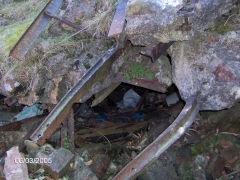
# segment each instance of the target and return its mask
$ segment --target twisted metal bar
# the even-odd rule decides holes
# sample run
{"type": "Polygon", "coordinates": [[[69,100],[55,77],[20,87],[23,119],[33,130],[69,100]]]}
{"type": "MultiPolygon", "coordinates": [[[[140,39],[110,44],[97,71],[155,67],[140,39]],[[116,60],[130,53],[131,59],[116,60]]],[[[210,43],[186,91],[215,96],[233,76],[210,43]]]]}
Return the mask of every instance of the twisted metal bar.
{"type": "Polygon", "coordinates": [[[117,174],[113,179],[114,180],[127,180],[132,179],[135,177],[148,166],[154,161],[165,151],[175,142],[181,137],[192,124],[193,123],[195,118],[199,111],[200,107],[200,106],[197,100],[197,96],[194,96],[187,100],[186,104],[181,112],[174,122],[155,140],[147,147],[134,159],[117,174]]]}

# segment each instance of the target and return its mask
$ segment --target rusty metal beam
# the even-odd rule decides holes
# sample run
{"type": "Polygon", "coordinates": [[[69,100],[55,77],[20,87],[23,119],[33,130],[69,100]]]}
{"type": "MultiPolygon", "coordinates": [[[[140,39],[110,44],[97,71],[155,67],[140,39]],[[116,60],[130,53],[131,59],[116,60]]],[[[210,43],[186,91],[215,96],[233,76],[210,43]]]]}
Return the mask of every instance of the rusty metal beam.
{"type": "Polygon", "coordinates": [[[17,59],[23,59],[26,54],[33,43],[38,37],[43,29],[45,28],[50,21],[51,19],[51,17],[45,15],[45,11],[52,12],[50,13],[55,14],[56,12],[60,7],[63,1],[64,0],[49,0],[44,7],[40,12],[36,18],[23,34],[15,44],[10,51],[9,55],[17,59]]]}
{"type": "Polygon", "coordinates": [[[167,49],[175,42],[171,42],[167,43],[159,43],[154,45],[148,46],[141,51],[141,54],[147,56],[151,58],[152,62],[154,62],[162,55],[166,55],[167,49]]]}
{"type": "Polygon", "coordinates": [[[150,79],[142,78],[136,78],[128,80],[126,80],[123,78],[119,79],[121,82],[134,85],[139,87],[143,87],[144,88],[153,90],[159,92],[164,93],[168,92],[167,91],[168,86],[164,84],[159,83],[157,78],[150,79]]]}
{"type": "Polygon", "coordinates": [[[117,174],[113,179],[114,180],[129,180],[134,178],[135,177],[149,165],[154,161],[166,150],[183,135],[186,131],[192,124],[193,123],[195,118],[199,111],[200,106],[197,100],[197,96],[194,96],[187,101],[186,104],[181,112],[175,121],[155,140],[147,147],[134,159],[117,174]]]}
{"type": "Polygon", "coordinates": [[[124,30],[126,21],[126,9],[128,0],[119,0],[117,8],[111,25],[110,28],[108,35],[108,37],[115,37],[121,35],[124,30]]]}
{"type": "Polygon", "coordinates": [[[56,14],[54,14],[51,12],[47,10],[45,11],[45,15],[49,16],[49,17],[57,20],[73,28],[78,30],[82,30],[83,28],[80,26],[74,23],[72,23],[72,22],[65,19],[64,19],[56,14]]]}
{"type": "Polygon", "coordinates": [[[72,89],[71,88],[68,92],[60,101],[46,118],[42,123],[35,131],[30,138],[35,142],[39,144],[39,145],[43,145],[44,144],[46,139],[50,137],[56,130],[60,125],[63,120],[65,119],[69,112],[72,106],[72,104],[80,100],[88,91],[95,82],[100,80],[104,80],[104,78],[111,65],[113,58],[114,60],[114,55],[116,55],[118,51],[118,45],[116,42],[111,48],[106,51],[102,57],[98,60],[96,64],[91,67],[87,72],[72,89]]]}

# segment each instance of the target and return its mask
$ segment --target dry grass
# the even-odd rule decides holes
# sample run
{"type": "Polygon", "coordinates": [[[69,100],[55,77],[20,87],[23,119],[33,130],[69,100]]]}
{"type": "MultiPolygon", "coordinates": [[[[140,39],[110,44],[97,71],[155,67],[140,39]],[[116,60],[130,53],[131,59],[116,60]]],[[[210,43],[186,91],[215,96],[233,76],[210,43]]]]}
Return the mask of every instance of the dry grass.
{"type": "Polygon", "coordinates": [[[100,0],[96,6],[96,13],[94,17],[84,22],[83,21],[83,26],[89,31],[91,31],[95,33],[96,35],[101,36],[106,36],[106,34],[107,34],[112,21],[113,16],[116,8],[117,4],[118,1],[114,0],[100,0]]]}
{"type": "Polygon", "coordinates": [[[9,3],[0,8],[0,14],[4,15],[2,16],[10,20],[15,21],[22,20],[35,15],[43,6],[47,1],[48,0],[24,0],[24,1],[9,3]]]}
{"type": "MultiPolygon", "coordinates": [[[[42,48],[40,44],[36,49],[40,49],[41,52],[37,56],[31,56],[31,55],[21,62],[12,58],[7,58],[6,55],[14,43],[21,35],[27,27],[28,23],[33,19],[42,8],[46,1],[47,0],[27,0],[19,2],[3,5],[5,6],[0,9],[0,13],[9,19],[9,25],[0,28],[1,37],[0,38],[0,73],[2,76],[11,73],[18,73],[18,80],[25,84],[26,88],[31,85],[31,82],[38,70],[42,68],[46,58],[54,54],[61,52],[66,51],[74,53],[74,48],[79,46],[84,48],[84,44],[87,40],[83,38],[78,38],[77,34],[79,35],[80,32],[74,34],[64,33],[60,36],[56,36],[54,37],[49,34],[47,28],[46,28],[42,34],[44,37],[39,37],[39,42],[43,43],[46,42],[46,46],[44,52],[41,49],[42,48]],[[22,27],[24,21],[26,24],[22,27]]],[[[106,36],[110,26],[116,7],[118,1],[114,0],[98,0],[95,9],[97,13],[90,19],[84,22],[84,29],[88,31],[93,32],[97,35],[106,36]]]]}

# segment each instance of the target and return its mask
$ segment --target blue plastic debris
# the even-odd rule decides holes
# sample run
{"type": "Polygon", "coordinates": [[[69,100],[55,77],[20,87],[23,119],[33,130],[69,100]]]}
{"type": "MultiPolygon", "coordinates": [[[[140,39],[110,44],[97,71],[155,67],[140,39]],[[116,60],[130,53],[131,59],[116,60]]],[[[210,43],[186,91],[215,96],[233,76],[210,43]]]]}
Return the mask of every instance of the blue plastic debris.
{"type": "Polygon", "coordinates": [[[143,116],[141,114],[137,113],[136,112],[133,116],[133,118],[138,119],[143,119],[143,116]]]}
{"type": "Polygon", "coordinates": [[[96,121],[99,122],[104,122],[107,118],[107,116],[105,115],[96,115],[95,118],[96,121]]]}
{"type": "Polygon", "coordinates": [[[18,121],[28,118],[35,117],[35,116],[42,115],[43,114],[43,110],[38,109],[40,108],[40,104],[34,104],[33,106],[27,107],[27,106],[23,108],[23,109],[20,113],[15,116],[15,117],[17,120],[18,121]]]}

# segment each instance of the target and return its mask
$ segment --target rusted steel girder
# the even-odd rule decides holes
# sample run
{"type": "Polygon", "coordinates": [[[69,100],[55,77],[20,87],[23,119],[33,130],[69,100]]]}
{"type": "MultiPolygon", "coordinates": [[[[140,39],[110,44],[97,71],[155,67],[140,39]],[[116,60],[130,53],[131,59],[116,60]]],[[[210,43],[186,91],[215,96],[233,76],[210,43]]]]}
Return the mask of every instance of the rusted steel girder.
{"type": "Polygon", "coordinates": [[[121,35],[124,30],[126,22],[126,9],[128,0],[119,0],[117,8],[111,25],[108,35],[108,37],[115,37],[121,35]]]}
{"type": "Polygon", "coordinates": [[[37,39],[41,32],[47,25],[50,22],[51,18],[51,17],[45,15],[45,10],[54,14],[56,13],[56,12],[60,7],[63,1],[64,0],[49,0],[32,23],[18,40],[15,44],[10,51],[9,55],[17,59],[23,59],[26,54],[32,45],[35,40],[37,39]]]}
{"type": "Polygon", "coordinates": [[[73,104],[74,103],[80,100],[89,90],[94,83],[100,80],[104,80],[106,73],[109,69],[114,58],[114,54],[115,56],[118,51],[118,47],[116,42],[112,47],[105,52],[103,56],[99,59],[95,65],[90,68],[87,72],[73,88],[68,91],[68,92],[60,101],[46,118],[30,137],[32,140],[40,145],[44,144],[46,139],[50,137],[56,130],[59,127],[63,120],[65,120],[73,104]]]}
{"type": "Polygon", "coordinates": [[[186,104],[181,112],[178,116],[176,120],[155,140],[147,147],[134,159],[117,174],[113,179],[114,180],[129,180],[134,178],[135,177],[149,165],[154,161],[167,149],[183,135],[187,129],[191,126],[194,121],[195,118],[199,111],[200,106],[197,100],[197,96],[194,96],[187,101],[186,104]]]}

